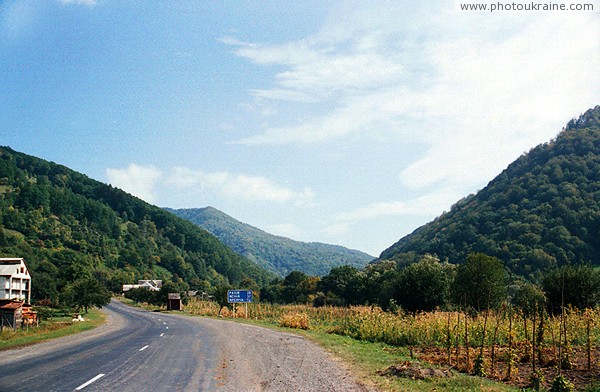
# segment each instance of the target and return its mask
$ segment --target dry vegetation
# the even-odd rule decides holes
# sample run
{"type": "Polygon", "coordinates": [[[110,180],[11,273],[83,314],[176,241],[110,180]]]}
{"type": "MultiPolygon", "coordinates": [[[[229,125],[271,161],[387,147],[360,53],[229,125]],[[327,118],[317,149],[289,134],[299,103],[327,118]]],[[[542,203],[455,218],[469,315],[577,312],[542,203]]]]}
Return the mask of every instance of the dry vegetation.
{"type": "MultiPolygon", "coordinates": [[[[531,318],[507,308],[471,315],[460,312],[432,312],[412,314],[383,312],[380,308],[363,306],[349,307],[316,307],[300,305],[249,304],[247,318],[265,321],[287,327],[307,329],[312,328],[371,342],[381,342],[394,346],[408,347],[413,354],[421,360],[434,364],[449,366],[461,372],[483,376],[521,387],[531,386],[535,376],[541,385],[548,387],[559,372],[579,389],[600,380],[600,309],[583,311],[568,308],[563,315],[531,318]]],[[[231,309],[222,309],[214,302],[198,301],[192,299],[186,307],[186,312],[206,316],[231,316],[231,309]]]]}

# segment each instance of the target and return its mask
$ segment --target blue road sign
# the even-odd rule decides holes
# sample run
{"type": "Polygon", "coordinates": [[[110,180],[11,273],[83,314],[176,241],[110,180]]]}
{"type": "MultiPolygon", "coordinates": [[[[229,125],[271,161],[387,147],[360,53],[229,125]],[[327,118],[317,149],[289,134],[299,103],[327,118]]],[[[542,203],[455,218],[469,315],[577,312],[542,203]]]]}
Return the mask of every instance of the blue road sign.
{"type": "Polygon", "coordinates": [[[248,303],[253,302],[253,297],[252,290],[228,290],[227,295],[228,303],[248,303]]]}

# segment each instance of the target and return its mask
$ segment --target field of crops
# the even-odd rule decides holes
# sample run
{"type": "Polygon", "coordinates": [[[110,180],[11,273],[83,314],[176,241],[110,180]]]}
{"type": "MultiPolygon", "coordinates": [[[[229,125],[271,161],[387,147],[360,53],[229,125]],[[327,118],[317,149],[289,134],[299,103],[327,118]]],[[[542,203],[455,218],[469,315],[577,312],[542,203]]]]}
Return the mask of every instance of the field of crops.
{"type": "Polygon", "coordinates": [[[411,314],[385,312],[377,307],[358,306],[354,307],[315,307],[304,305],[281,305],[261,304],[237,305],[235,315],[232,308],[222,308],[216,303],[191,299],[185,310],[196,315],[249,318],[293,328],[316,329],[371,342],[381,342],[394,346],[408,347],[414,356],[431,363],[452,367],[460,371],[505,381],[522,387],[531,385],[533,381],[548,385],[560,373],[577,386],[584,386],[600,379],[600,309],[581,311],[567,308],[563,314],[554,316],[546,314],[526,317],[511,308],[504,307],[499,310],[470,315],[460,312],[434,312],[411,314]]]}

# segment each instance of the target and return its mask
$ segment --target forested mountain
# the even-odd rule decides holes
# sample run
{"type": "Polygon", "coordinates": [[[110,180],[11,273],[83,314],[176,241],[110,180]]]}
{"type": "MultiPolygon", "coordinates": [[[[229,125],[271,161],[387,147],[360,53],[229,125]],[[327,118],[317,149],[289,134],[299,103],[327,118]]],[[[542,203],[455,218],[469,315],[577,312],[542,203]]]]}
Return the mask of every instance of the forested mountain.
{"type": "Polygon", "coordinates": [[[207,208],[167,210],[198,225],[213,234],[239,254],[271,271],[283,276],[295,270],[311,275],[321,276],[329,273],[331,268],[343,265],[349,265],[362,268],[374,258],[363,252],[352,250],[339,246],[320,243],[310,243],[295,241],[285,237],[275,236],[257,228],[239,221],[213,207],[205,207],[207,208]]]}
{"type": "Polygon", "coordinates": [[[201,289],[228,284],[237,284],[244,278],[250,278],[260,284],[275,276],[262,268],[238,255],[212,235],[189,222],[120,190],[89,178],[66,167],[17,152],[7,147],[0,147],[0,257],[24,257],[35,281],[33,288],[36,298],[54,298],[62,287],[80,278],[93,277],[113,291],[119,291],[122,283],[129,283],[140,278],[154,278],[186,282],[193,288],[201,289]]]}
{"type": "Polygon", "coordinates": [[[462,263],[469,252],[479,252],[500,258],[514,272],[528,277],[552,267],[568,264],[589,263],[600,266],[600,105],[584,113],[578,120],[571,120],[553,141],[537,146],[519,158],[480,191],[456,203],[449,211],[400,240],[381,254],[381,259],[393,259],[402,263],[410,263],[416,255],[435,254],[442,260],[446,259],[452,263],[462,263]]]}

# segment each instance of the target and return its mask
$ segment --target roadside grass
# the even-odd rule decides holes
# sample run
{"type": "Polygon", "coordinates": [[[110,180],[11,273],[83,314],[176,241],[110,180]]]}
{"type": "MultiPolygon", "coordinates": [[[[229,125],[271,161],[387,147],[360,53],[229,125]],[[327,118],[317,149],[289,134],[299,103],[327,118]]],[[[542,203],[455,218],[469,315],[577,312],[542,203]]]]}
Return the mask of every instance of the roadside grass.
{"type": "Polygon", "coordinates": [[[467,375],[453,371],[451,377],[445,378],[433,378],[422,380],[392,376],[382,376],[377,373],[385,370],[389,367],[408,361],[424,367],[436,367],[411,359],[409,349],[402,347],[397,347],[378,342],[377,343],[362,341],[328,332],[322,328],[317,327],[307,330],[283,327],[276,323],[264,321],[240,318],[226,318],[227,320],[270,328],[276,330],[301,335],[321,346],[340,360],[358,380],[369,386],[373,386],[379,390],[392,392],[405,391],[416,391],[420,392],[433,391],[450,391],[461,392],[474,391],[497,392],[519,391],[520,389],[482,378],[467,375]]]}
{"type": "Polygon", "coordinates": [[[17,329],[15,332],[11,329],[5,329],[0,335],[0,351],[10,349],[26,346],[52,339],[78,333],[95,328],[102,324],[106,321],[106,316],[98,309],[90,309],[88,314],[83,314],[85,322],[73,322],[71,316],[54,317],[50,320],[42,321],[38,327],[30,327],[27,329],[17,329]]]}
{"type": "Polygon", "coordinates": [[[391,366],[409,362],[417,368],[431,368],[448,370],[413,359],[407,347],[395,346],[382,342],[371,342],[333,333],[332,325],[339,321],[339,315],[329,313],[338,311],[334,309],[324,313],[312,315],[309,329],[306,321],[299,315],[305,315],[303,307],[291,307],[292,322],[285,318],[281,307],[263,306],[251,307],[248,319],[242,306],[236,312],[237,318],[232,318],[233,313],[226,308],[221,308],[215,303],[194,301],[184,307],[184,314],[204,316],[225,319],[242,323],[261,326],[280,331],[301,335],[320,345],[340,360],[358,380],[381,391],[455,391],[459,392],[474,391],[500,392],[516,391],[520,389],[502,383],[453,371],[450,372],[451,376],[442,378],[427,378],[423,380],[378,374],[391,366]],[[289,324],[296,328],[288,328],[289,324]]]}
{"type": "MultiPolygon", "coordinates": [[[[477,377],[470,376],[452,371],[452,376],[447,378],[430,378],[419,380],[403,377],[378,375],[378,371],[384,371],[390,366],[408,361],[420,365],[419,361],[411,359],[408,349],[391,346],[383,343],[375,343],[360,341],[350,337],[316,331],[306,336],[337,356],[350,366],[352,373],[362,380],[366,380],[380,389],[386,391],[476,391],[514,391],[518,389],[477,377]]],[[[424,362],[423,367],[432,367],[424,362]]]]}
{"type": "Polygon", "coordinates": [[[166,306],[150,305],[152,304],[144,303],[139,303],[132,300],[123,296],[115,296],[117,297],[112,297],[115,299],[126,305],[139,308],[146,310],[153,311],[166,311],[166,306]]]}

